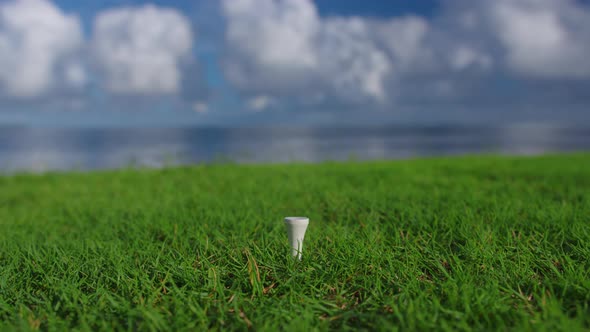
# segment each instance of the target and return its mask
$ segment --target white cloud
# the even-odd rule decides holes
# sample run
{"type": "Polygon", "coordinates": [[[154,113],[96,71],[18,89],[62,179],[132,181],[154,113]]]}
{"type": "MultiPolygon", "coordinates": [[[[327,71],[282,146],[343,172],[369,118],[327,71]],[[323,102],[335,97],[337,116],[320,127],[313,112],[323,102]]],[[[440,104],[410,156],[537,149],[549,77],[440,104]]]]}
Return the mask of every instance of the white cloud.
{"type": "Polygon", "coordinates": [[[129,7],[106,10],[98,14],[94,23],[93,51],[102,72],[105,86],[108,91],[119,94],[173,94],[180,92],[182,75],[181,69],[182,61],[191,55],[193,39],[190,23],[187,18],[175,10],[157,7],[152,5],[147,5],[140,7],[129,7]]]}
{"type": "Polygon", "coordinates": [[[223,4],[223,12],[227,21],[226,43],[228,55],[224,62],[224,70],[230,82],[243,91],[254,96],[267,94],[289,96],[300,95],[303,100],[309,95],[324,91],[338,100],[349,102],[368,101],[379,102],[387,98],[384,88],[384,80],[391,68],[388,57],[385,52],[379,49],[372,38],[369,23],[359,18],[343,18],[321,19],[312,1],[308,0],[225,0],[223,4]]]}
{"type": "Polygon", "coordinates": [[[231,0],[222,2],[222,7],[226,20],[226,42],[228,50],[227,57],[224,61],[223,68],[229,81],[242,90],[257,96],[257,91],[271,91],[276,94],[284,93],[288,94],[303,89],[311,83],[318,67],[317,53],[315,47],[315,40],[319,29],[320,19],[313,5],[309,0],[287,0],[278,2],[273,0],[231,0]]]}
{"type": "Polygon", "coordinates": [[[223,69],[229,81],[252,101],[261,96],[312,107],[324,104],[349,105],[383,105],[389,108],[398,101],[403,102],[432,99],[448,101],[481,98],[497,93],[495,72],[514,80],[534,80],[538,78],[557,80],[590,78],[590,8],[574,0],[450,0],[442,3],[442,10],[432,19],[410,16],[379,19],[364,17],[320,17],[312,0],[224,0],[221,7],[227,23],[226,52],[223,69]]]}
{"type": "MultiPolygon", "coordinates": [[[[485,72],[492,68],[495,60],[476,42],[457,40],[451,31],[445,31],[445,25],[416,16],[397,17],[379,20],[363,17],[320,17],[313,2],[308,0],[224,0],[223,10],[227,23],[226,46],[228,55],[223,68],[228,79],[242,92],[249,96],[263,96],[288,99],[306,107],[316,107],[322,104],[343,105],[369,105],[384,106],[391,105],[404,92],[403,82],[407,79],[434,74],[445,78],[449,73],[468,71],[475,69],[485,72]]],[[[475,18],[465,18],[462,22],[473,25],[475,18]]]]}
{"type": "MultiPolygon", "coordinates": [[[[513,82],[517,92],[506,92],[505,96],[519,94],[519,98],[534,98],[548,86],[562,88],[555,98],[585,98],[590,74],[590,6],[576,0],[450,0],[441,2],[441,9],[432,19],[412,15],[388,18],[320,16],[313,0],[222,0],[221,13],[225,21],[223,27],[215,26],[216,31],[225,31],[221,67],[232,88],[237,89],[246,109],[261,110],[278,105],[293,108],[333,109],[351,107],[395,109],[399,105],[434,101],[499,100],[502,80],[513,82]]],[[[200,80],[202,67],[198,69],[193,52],[194,35],[190,20],[177,10],[150,5],[112,8],[96,14],[90,40],[85,41],[78,16],[62,11],[49,0],[0,0],[0,98],[28,99],[37,102],[39,97],[55,97],[57,106],[71,98],[83,101],[83,108],[105,95],[99,90],[95,99],[71,91],[83,92],[88,81],[94,81],[108,94],[100,101],[108,105],[111,95],[121,96],[130,105],[153,105],[150,101],[160,98],[181,98],[185,106],[201,113],[211,108],[206,102],[209,93],[200,80]]],[[[214,44],[218,34],[208,40],[214,44]]]]}
{"type": "Polygon", "coordinates": [[[386,53],[375,45],[374,36],[372,36],[372,28],[365,20],[358,18],[331,18],[325,20],[317,46],[320,62],[320,70],[327,85],[334,90],[334,95],[343,100],[356,101],[362,101],[367,99],[380,102],[387,100],[384,84],[385,77],[389,74],[392,66],[386,53]]]}
{"type": "Polygon", "coordinates": [[[77,87],[82,86],[87,82],[87,73],[85,67],[79,63],[73,62],[67,65],[64,70],[65,82],[71,86],[77,87]]]}
{"type": "Polygon", "coordinates": [[[17,0],[8,2],[0,2],[0,95],[19,98],[37,97],[48,93],[59,84],[60,67],[67,68],[65,75],[71,85],[78,87],[85,83],[83,70],[77,68],[75,74],[67,63],[70,57],[79,50],[83,43],[83,38],[80,22],[77,16],[66,14],[50,2],[45,0],[17,0]]]}
{"type": "Polygon", "coordinates": [[[570,77],[590,77],[590,9],[571,0],[499,0],[492,3],[490,10],[485,9],[492,23],[492,30],[506,50],[506,62],[511,69],[521,74],[551,78],[570,77]]]}
{"type": "Polygon", "coordinates": [[[465,45],[460,45],[454,50],[450,59],[450,64],[452,69],[458,71],[463,70],[471,66],[477,66],[484,69],[489,69],[492,65],[492,60],[490,56],[485,54],[482,54],[470,47],[465,45]]]}
{"type": "Polygon", "coordinates": [[[292,68],[305,70],[316,67],[318,63],[314,43],[315,35],[319,29],[320,21],[314,6],[307,0],[286,0],[279,2],[271,0],[230,0],[223,2],[225,13],[230,20],[227,29],[227,39],[230,44],[236,46],[235,51],[251,57],[261,66],[278,67],[288,66],[292,68]]]}
{"type": "Polygon", "coordinates": [[[429,23],[423,18],[416,16],[408,16],[380,22],[375,28],[377,37],[383,45],[385,50],[391,55],[397,66],[397,70],[404,71],[414,64],[426,61],[430,61],[428,57],[432,56],[424,46],[425,39],[430,29],[429,23]]]}

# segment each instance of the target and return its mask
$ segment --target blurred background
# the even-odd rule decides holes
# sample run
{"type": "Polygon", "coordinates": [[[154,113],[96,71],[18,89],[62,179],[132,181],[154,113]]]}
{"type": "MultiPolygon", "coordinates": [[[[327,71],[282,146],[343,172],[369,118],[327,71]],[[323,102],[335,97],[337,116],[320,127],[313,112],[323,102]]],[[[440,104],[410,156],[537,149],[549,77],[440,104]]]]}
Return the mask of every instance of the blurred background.
{"type": "Polygon", "coordinates": [[[590,0],[149,0],[91,1],[63,0],[0,0],[0,172],[101,169],[134,166],[160,167],[167,165],[217,161],[266,162],[384,159],[480,153],[529,154],[590,150],[590,0]]]}

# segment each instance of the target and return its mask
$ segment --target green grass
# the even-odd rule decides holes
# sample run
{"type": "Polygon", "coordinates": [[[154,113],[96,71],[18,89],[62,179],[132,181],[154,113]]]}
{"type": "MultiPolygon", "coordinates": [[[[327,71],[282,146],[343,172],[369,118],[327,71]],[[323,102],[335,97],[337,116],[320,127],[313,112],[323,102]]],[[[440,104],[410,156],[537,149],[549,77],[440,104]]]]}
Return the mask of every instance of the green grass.
{"type": "Polygon", "coordinates": [[[0,330],[207,330],[390,330],[496,330],[573,331],[590,329],[590,154],[576,154],[525,158],[488,156],[360,163],[328,163],[317,165],[208,165],[158,170],[126,170],[102,172],[3,176],[0,185],[0,330]],[[308,215],[311,220],[306,236],[303,261],[297,262],[290,258],[283,216],[308,215]]]}

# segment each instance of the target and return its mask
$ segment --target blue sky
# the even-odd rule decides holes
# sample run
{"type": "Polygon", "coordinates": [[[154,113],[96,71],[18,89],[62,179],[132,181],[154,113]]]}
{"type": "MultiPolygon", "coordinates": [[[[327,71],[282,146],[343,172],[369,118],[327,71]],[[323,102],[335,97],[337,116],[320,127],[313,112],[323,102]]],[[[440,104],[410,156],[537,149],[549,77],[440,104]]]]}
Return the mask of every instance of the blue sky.
{"type": "Polygon", "coordinates": [[[335,0],[192,0],[165,1],[115,0],[93,1],[55,0],[0,0],[0,123],[36,126],[160,126],[288,124],[314,125],[403,123],[588,123],[590,116],[590,4],[587,0],[385,0],[381,1],[335,0]]]}

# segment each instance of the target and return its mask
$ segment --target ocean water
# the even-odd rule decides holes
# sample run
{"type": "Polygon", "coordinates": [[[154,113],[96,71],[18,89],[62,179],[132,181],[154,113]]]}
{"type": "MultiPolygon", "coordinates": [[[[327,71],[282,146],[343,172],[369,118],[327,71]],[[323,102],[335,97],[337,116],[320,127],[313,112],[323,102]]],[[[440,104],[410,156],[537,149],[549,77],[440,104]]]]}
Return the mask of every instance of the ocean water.
{"type": "Polygon", "coordinates": [[[473,126],[383,126],[377,127],[290,128],[280,127],[251,128],[107,129],[0,128],[0,172],[27,171],[78,170],[110,169],[133,166],[146,167],[159,167],[170,165],[228,161],[241,163],[320,162],[330,160],[342,160],[401,159],[428,156],[455,155],[489,153],[512,155],[531,155],[547,153],[579,151],[590,151],[590,127],[556,126],[511,126],[495,127],[473,126]]]}

